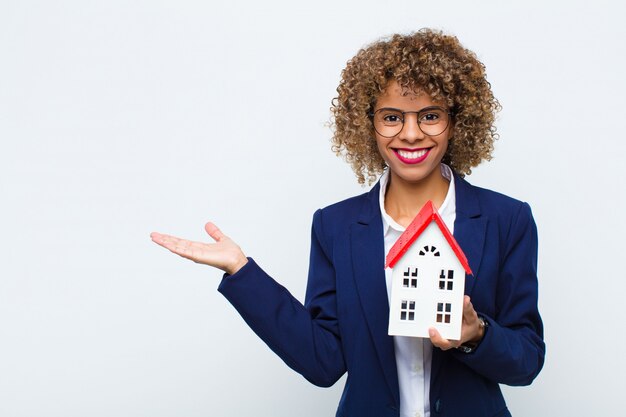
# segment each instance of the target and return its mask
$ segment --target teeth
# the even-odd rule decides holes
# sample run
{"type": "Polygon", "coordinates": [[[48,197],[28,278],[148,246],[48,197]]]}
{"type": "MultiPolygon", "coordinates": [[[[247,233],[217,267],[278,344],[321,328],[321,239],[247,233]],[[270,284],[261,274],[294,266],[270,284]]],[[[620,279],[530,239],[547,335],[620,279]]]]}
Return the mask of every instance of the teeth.
{"type": "Polygon", "coordinates": [[[409,159],[416,159],[421,157],[426,154],[427,150],[425,149],[421,149],[423,150],[419,150],[410,152],[402,150],[398,150],[398,154],[404,158],[409,159]]]}

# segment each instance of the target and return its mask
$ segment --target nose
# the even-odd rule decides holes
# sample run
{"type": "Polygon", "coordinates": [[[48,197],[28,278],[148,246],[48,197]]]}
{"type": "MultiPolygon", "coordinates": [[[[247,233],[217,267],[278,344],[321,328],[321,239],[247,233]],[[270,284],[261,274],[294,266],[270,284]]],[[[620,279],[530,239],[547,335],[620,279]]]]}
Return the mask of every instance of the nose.
{"type": "Polygon", "coordinates": [[[413,142],[424,139],[425,135],[421,130],[418,123],[418,115],[415,113],[406,113],[404,117],[404,121],[402,129],[398,136],[401,139],[409,142],[413,142]]]}

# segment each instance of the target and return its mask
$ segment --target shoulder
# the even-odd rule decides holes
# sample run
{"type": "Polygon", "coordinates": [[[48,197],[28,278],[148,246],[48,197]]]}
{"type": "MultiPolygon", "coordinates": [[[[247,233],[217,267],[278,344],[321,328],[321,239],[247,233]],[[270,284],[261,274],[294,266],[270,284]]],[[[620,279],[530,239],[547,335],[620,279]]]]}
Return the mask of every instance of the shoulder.
{"type": "Polygon", "coordinates": [[[356,196],[340,201],[319,209],[315,213],[313,219],[313,228],[325,234],[337,236],[349,232],[350,226],[360,220],[365,220],[369,221],[373,216],[379,215],[378,202],[379,185],[377,183],[371,190],[356,196]]]}
{"type": "Polygon", "coordinates": [[[330,221],[347,222],[353,221],[366,214],[378,205],[378,182],[372,189],[362,194],[342,200],[317,210],[316,215],[322,216],[325,221],[330,221]]]}
{"type": "Polygon", "coordinates": [[[334,218],[343,219],[341,218],[353,219],[357,217],[367,205],[371,198],[376,197],[377,199],[377,195],[374,195],[374,189],[356,196],[351,197],[341,201],[332,204],[318,210],[318,212],[323,213],[324,218],[334,218]]]}
{"type": "Polygon", "coordinates": [[[514,216],[520,213],[520,211],[527,211],[530,215],[530,206],[525,202],[499,192],[473,185],[463,178],[457,177],[455,179],[460,192],[461,201],[456,204],[463,204],[471,200],[475,200],[482,214],[491,217],[514,216]]]}
{"type": "Polygon", "coordinates": [[[468,209],[462,205],[474,206],[476,216],[486,217],[490,222],[495,227],[501,238],[507,241],[514,241],[522,235],[530,233],[536,238],[536,226],[531,209],[528,203],[501,193],[488,189],[471,185],[465,179],[459,179],[461,200],[457,200],[457,211],[468,209]]]}

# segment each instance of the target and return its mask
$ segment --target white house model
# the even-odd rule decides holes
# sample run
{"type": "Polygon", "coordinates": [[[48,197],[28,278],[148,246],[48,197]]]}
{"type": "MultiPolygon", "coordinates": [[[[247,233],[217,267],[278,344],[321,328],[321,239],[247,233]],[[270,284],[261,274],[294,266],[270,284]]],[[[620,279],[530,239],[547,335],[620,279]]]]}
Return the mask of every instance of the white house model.
{"type": "Polygon", "coordinates": [[[386,267],[392,267],[392,277],[388,334],[396,336],[408,336],[428,338],[428,330],[432,327],[436,328],[445,339],[460,340],[462,320],[465,279],[465,273],[472,274],[467,259],[430,200],[425,205],[389,251],[386,260],[386,267]]]}

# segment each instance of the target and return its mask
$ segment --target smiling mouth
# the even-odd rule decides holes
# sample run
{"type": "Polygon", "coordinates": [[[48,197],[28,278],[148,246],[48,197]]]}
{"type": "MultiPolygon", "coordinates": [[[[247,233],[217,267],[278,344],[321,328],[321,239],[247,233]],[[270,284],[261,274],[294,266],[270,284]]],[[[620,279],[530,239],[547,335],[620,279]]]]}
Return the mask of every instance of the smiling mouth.
{"type": "Polygon", "coordinates": [[[421,162],[426,158],[428,154],[431,149],[429,148],[424,148],[420,149],[413,150],[399,149],[392,149],[398,158],[404,163],[413,164],[421,162]]]}

